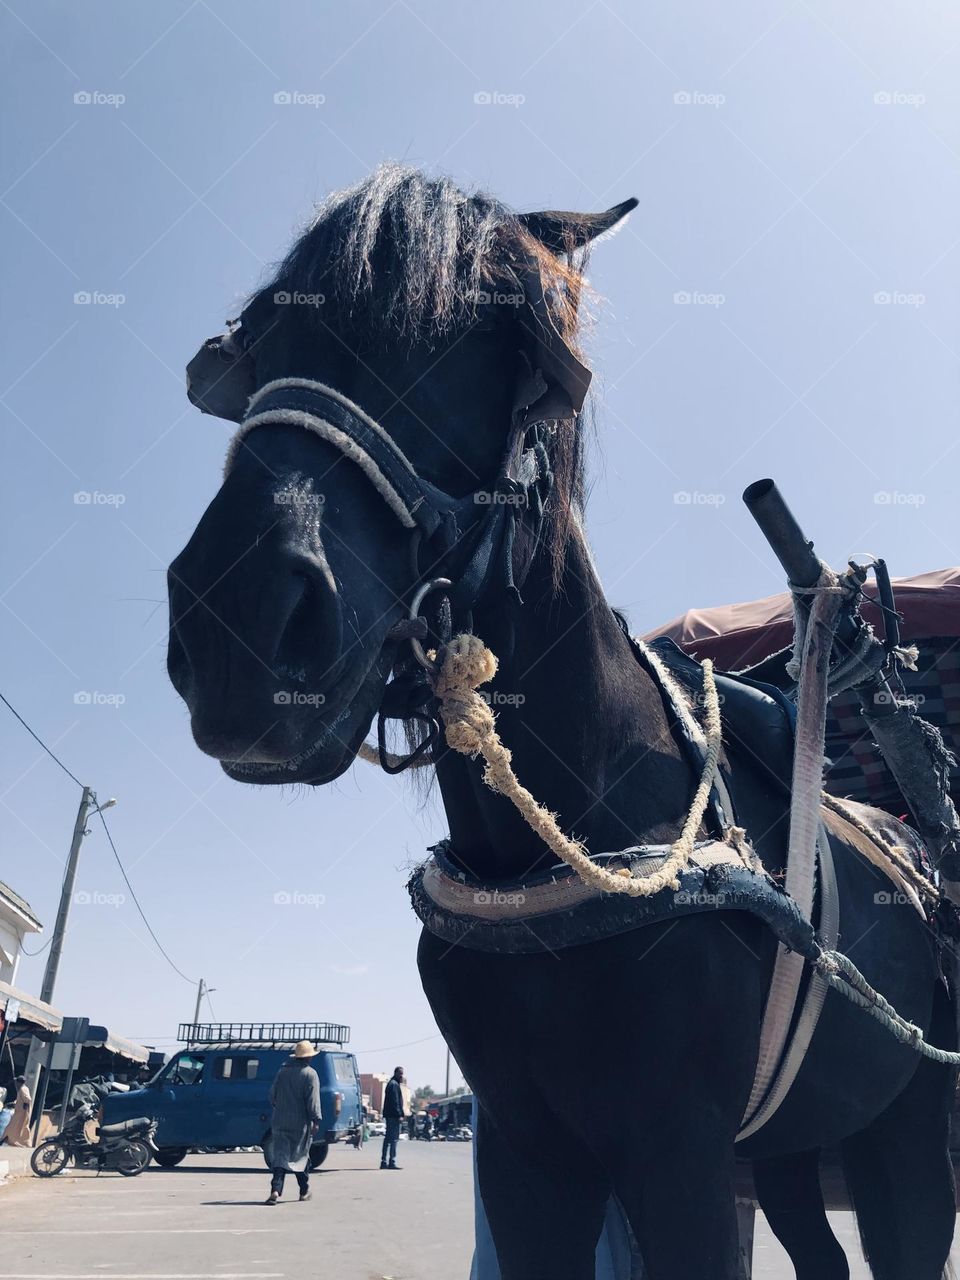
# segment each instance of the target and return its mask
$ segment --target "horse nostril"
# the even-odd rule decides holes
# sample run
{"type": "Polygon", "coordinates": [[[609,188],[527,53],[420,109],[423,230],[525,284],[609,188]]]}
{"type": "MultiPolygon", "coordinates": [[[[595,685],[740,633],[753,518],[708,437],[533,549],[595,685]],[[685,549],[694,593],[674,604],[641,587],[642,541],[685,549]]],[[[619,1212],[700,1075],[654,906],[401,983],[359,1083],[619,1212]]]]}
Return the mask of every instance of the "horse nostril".
{"type": "Polygon", "coordinates": [[[341,656],[342,614],[338,597],[326,574],[318,565],[306,564],[293,570],[297,597],[280,633],[274,658],[274,666],[278,677],[307,671],[314,681],[323,686],[334,682],[334,670],[341,656]]]}

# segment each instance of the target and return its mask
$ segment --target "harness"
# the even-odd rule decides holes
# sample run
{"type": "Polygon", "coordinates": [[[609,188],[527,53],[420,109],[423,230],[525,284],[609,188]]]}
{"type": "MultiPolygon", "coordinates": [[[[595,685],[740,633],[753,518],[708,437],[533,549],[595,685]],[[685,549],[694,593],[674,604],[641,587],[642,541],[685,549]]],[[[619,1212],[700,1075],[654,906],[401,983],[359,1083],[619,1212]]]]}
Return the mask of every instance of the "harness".
{"type": "MultiPolygon", "coordinates": [[[[414,909],[429,931],[450,943],[483,950],[514,953],[582,944],[676,916],[717,909],[745,910],[765,922],[781,943],[765,1017],[757,1075],[740,1139],[753,1135],[780,1105],[802,1063],[829,983],[848,994],[850,964],[835,952],[837,911],[829,844],[812,808],[800,843],[807,868],[801,903],[766,873],[733,820],[733,806],[719,773],[719,705],[715,703],[716,734],[707,746],[701,784],[680,840],[670,847],[640,847],[589,857],[562,854],[570,865],[519,886],[481,886],[455,870],[442,844],[408,884],[414,909]],[[805,961],[815,965],[790,1046],[786,1048],[805,961]],[[821,937],[811,923],[816,860],[820,855],[821,937]],[[721,833],[704,843],[692,839],[709,808],[721,833]],[[644,884],[664,886],[647,893],[644,884]]],[[[444,594],[434,607],[441,652],[450,642],[453,615],[466,621],[497,579],[516,603],[520,598],[514,578],[514,540],[519,509],[530,512],[535,549],[553,482],[548,445],[550,422],[537,413],[537,401],[520,394],[500,470],[493,487],[457,499],[425,480],[383,428],[343,394],[312,379],[286,378],[269,383],[251,395],[229,449],[224,470],[229,474],[249,433],[263,425],[291,425],[312,432],[358,468],[409,536],[416,579],[411,623],[418,623],[418,606],[433,587],[444,594]]],[[[496,671],[494,659],[491,670],[443,692],[434,678],[441,664],[431,662],[431,681],[420,670],[410,679],[401,674],[388,687],[380,713],[380,762],[393,771],[384,748],[383,717],[416,714],[430,725],[428,739],[398,767],[410,764],[439,739],[439,724],[421,709],[435,693],[440,700],[449,744],[468,754],[484,753],[487,781],[510,796],[533,826],[548,819],[562,845],[565,839],[553,820],[518,784],[493,727],[493,715],[473,691],[496,671]],[[454,741],[446,698],[469,720],[471,697],[485,722],[454,741]]],[[[665,668],[636,642],[686,734],[702,749],[703,735],[665,668]]],[[[917,1046],[919,1031],[900,1020],[894,1029],[917,1046]]],[[[413,625],[405,634],[418,645],[427,633],[413,625]]],[[[703,668],[716,698],[710,663],[703,668]]],[[[885,1018],[897,1016],[873,1002],[885,1018]]]]}

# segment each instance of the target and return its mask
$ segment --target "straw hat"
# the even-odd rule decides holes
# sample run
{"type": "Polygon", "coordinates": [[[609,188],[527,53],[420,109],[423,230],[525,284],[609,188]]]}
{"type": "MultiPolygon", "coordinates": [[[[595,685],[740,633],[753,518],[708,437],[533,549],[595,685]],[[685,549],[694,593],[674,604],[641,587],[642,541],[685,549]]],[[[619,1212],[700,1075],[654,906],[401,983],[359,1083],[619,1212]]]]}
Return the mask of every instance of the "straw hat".
{"type": "Polygon", "coordinates": [[[295,1059],[307,1059],[317,1055],[318,1051],[310,1041],[306,1040],[301,1040],[296,1044],[291,1056],[295,1059]]]}

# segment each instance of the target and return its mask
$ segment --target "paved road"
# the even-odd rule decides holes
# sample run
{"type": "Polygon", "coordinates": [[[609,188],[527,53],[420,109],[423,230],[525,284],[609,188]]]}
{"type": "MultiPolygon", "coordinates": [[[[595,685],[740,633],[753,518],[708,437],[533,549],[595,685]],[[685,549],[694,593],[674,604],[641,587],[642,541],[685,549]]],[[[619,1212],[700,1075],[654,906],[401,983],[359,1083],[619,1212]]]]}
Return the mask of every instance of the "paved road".
{"type": "MultiPolygon", "coordinates": [[[[274,1210],[262,1205],[269,1183],[258,1155],[191,1156],[176,1170],[152,1169],[133,1179],[82,1172],[48,1180],[25,1178],[0,1191],[0,1232],[5,1280],[288,1280],[306,1280],[319,1275],[341,1280],[466,1280],[472,1248],[470,1145],[402,1143],[402,1173],[380,1173],[375,1148],[334,1150],[313,1181],[314,1200],[299,1205],[291,1178],[284,1201],[274,1210]]],[[[756,1243],[755,1280],[793,1280],[793,1272],[779,1246],[760,1223],[756,1243]]],[[[833,1220],[852,1261],[852,1280],[867,1280],[850,1215],[838,1214],[833,1220]]]]}

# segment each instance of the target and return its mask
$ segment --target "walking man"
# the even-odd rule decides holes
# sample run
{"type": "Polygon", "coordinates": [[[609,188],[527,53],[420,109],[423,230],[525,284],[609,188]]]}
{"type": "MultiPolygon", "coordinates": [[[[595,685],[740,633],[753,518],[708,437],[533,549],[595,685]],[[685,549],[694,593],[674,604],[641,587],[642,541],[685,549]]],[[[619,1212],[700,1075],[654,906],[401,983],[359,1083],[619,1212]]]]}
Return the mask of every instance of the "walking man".
{"type": "Polygon", "coordinates": [[[295,1174],[299,1187],[299,1201],[311,1199],[308,1170],[310,1146],[321,1121],[320,1089],[318,1076],[310,1063],[317,1052],[313,1044],[305,1040],[297,1043],[291,1056],[282,1066],[270,1090],[272,1109],[271,1137],[266,1152],[272,1173],[271,1188],[266,1205],[276,1205],[282,1193],[286,1175],[289,1171],[295,1174]]]}
{"type": "Polygon", "coordinates": [[[396,1163],[397,1145],[400,1133],[400,1125],[404,1115],[404,1100],[401,1085],[404,1073],[404,1068],[398,1065],[386,1086],[383,1107],[383,1116],[385,1123],[385,1131],[380,1168],[385,1169],[396,1170],[400,1168],[396,1163]]]}

